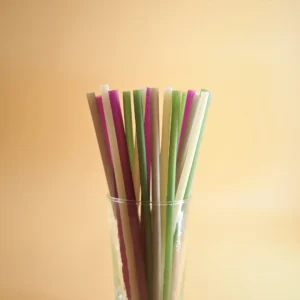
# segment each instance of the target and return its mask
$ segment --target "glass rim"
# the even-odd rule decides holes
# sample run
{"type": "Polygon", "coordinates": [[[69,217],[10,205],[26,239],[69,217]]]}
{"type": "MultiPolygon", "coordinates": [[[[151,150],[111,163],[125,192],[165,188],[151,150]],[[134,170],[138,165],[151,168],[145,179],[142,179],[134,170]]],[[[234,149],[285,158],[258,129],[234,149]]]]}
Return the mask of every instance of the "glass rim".
{"type": "Polygon", "coordinates": [[[191,198],[191,197],[188,199],[170,201],[162,202],[144,201],[140,201],[124,199],[110,196],[111,195],[107,194],[107,197],[109,201],[113,203],[126,204],[135,204],[148,205],[165,206],[174,205],[185,204],[189,202],[191,198]]]}

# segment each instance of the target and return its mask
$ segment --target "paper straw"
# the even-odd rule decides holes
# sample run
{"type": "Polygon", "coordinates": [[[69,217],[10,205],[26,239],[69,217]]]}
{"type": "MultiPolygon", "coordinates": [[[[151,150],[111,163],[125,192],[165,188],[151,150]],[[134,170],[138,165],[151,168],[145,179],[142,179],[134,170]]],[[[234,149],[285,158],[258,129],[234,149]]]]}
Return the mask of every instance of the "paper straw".
{"type": "MultiPolygon", "coordinates": [[[[110,102],[108,94],[108,85],[101,85],[101,91],[102,97],[104,110],[107,126],[112,156],[117,188],[118,197],[122,199],[126,199],[126,195],[121,164],[115,129],[112,113],[110,102]]],[[[133,254],[133,248],[132,241],[131,232],[127,209],[126,205],[120,205],[120,211],[126,251],[126,255],[128,262],[130,285],[130,292],[132,300],[139,298],[139,293],[137,281],[137,276],[135,266],[135,260],[133,254]]]]}
{"type": "Polygon", "coordinates": [[[168,177],[167,201],[170,205],[167,206],[166,227],[166,235],[165,258],[164,281],[164,287],[163,285],[164,292],[164,300],[169,300],[171,295],[172,268],[173,250],[173,223],[174,207],[172,203],[175,198],[175,192],[176,170],[177,149],[178,145],[178,132],[180,108],[180,104],[181,92],[177,91],[172,91],[172,111],[171,122],[170,139],[169,154],[168,177]]]}
{"type": "Polygon", "coordinates": [[[129,91],[124,91],[123,94],[123,101],[124,113],[125,127],[127,144],[129,155],[131,169],[133,173],[134,163],[134,142],[133,137],[132,118],[131,98],[131,95],[129,91]]]}
{"type": "MultiPolygon", "coordinates": [[[[114,90],[109,92],[109,97],[114,121],[115,129],[120,157],[122,169],[123,178],[125,187],[126,199],[133,200],[135,201],[135,196],[132,175],[129,159],[129,154],[127,149],[127,145],[123,123],[121,108],[118,93],[118,91],[114,90]]],[[[127,205],[130,226],[132,237],[132,244],[134,253],[135,263],[135,268],[137,273],[137,277],[138,285],[140,292],[140,299],[145,299],[148,297],[147,294],[145,270],[143,260],[139,228],[139,221],[137,207],[136,203],[127,205]]]]}
{"type": "Polygon", "coordinates": [[[153,243],[153,294],[152,300],[160,300],[161,298],[162,287],[161,272],[162,268],[161,261],[161,225],[160,218],[161,220],[160,209],[160,156],[160,140],[159,117],[159,94],[158,89],[151,88],[151,139],[152,171],[152,203],[153,201],[152,209],[153,243]]]}
{"type": "MultiPolygon", "coordinates": [[[[99,147],[105,172],[106,177],[110,195],[113,197],[117,197],[117,193],[114,172],[112,164],[112,159],[110,151],[110,146],[107,142],[108,135],[107,130],[105,119],[103,119],[104,114],[99,118],[100,112],[98,115],[99,107],[97,104],[98,100],[102,103],[102,98],[96,99],[96,98],[94,93],[88,93],[87,96],[89,106],[99,147]]],[[[117,225],[118,235],[120,246],[120,252],[122,264],[122,268],[123,278],[127,295],[130,300],[131,298],[128,265],[126,255],[125,245],[123,236],[123,232],[120,213],[119,207],[112,205],[112,208],[115,214],[116,218],[117,225]]],[[[112,249],[113,255],[116,256],[114,249],[112,249]]],[[[103,109],[103,105],[99,110],[103,109]]]]}
{"type": "MultiPolygon", "coordinates": [[[[177,160],[176,179],[176,187],[178,186],[180,175],[181,175],[184,164],[186,158],[191,137],[193,131],[193,127],[195,123],[195,121],[199,113],[200,105],[200,96],[195,94],[192,102],[190,112],[185,128],[185,132],[182,139],[182,144],[178,152],[177,160]]],[[[182,200],[184,199],[179,199],[182,200]]]]}
{"type": "Polygon", "coordinates": [[[178,149],[180,149],[182,143],[183,137],[185,134],[186,125],[188,120],[191,108],[192,102],[193,102],[193,98],[196,92],[195,90],[188,90],[186,100],[185,108],[183,117],[181,130],[180,135],[179,145],[178,149]]]}
{"type": "Polygon", "coordinates": [[[151,300],[152,280],[152,234],[151,217],[150,204],[147,173],[146,152],[145,140],[144,131],[144,124],[142,104],[142,92],[139,90],[134,90],[133,94],[134,96],[135,119],[136,121],[136,132],[138,149],[139,157],[140,177],[142,196],[142,208],[141,213],[144,220],[145,230],[145,242],[146,246],[145,249],[146,254],[147,276],[149,296],[151,300]],[[149,205],[146,205],[148,201],[149,205]]]}
{"type": "MultiPolygon", "coordinates": [[[[135,139],[134,158],[134,167],[133,176],[135,191],[136,196],[136,200],[139,201],[140,199],[140,177],[139,160],[138,153],[137,138],[135,135],[135,139]]],[[[146,94],[146,88],[142,88],[142,96],[143,114],[145,110],[146,94]]]]}
{"type": "Polygon", "coordinates": [[[180,115],[179,130],[179,134],[180,134],[182,126],[183,117],[185,108],[186,99],[187,93],[185,92],[183,92],[182,95],[180,107],[180,115]]]}

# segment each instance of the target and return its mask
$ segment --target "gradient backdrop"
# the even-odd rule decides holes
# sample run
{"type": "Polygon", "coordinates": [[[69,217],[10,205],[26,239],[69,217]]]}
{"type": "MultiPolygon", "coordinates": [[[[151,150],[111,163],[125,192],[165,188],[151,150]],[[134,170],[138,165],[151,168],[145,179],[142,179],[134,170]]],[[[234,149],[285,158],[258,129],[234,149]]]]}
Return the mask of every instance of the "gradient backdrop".
{"type": "Polygon", "coordinates": [[[86,91],[99,91],[99,83],[109,83],[112,88],[131,89],[146,85],[162,88],[171,85],[176,89],[207,88],[213,92],[213,99],[202,147],[193,192],[193,208],[190,215],[193,238],[190,247],[185,300],[300,300],[300,250],[300,190],[298,186],[300,177],[299,105],[300,2],[296,0],[276,1],[201,0],[173,1],[30,1],[7,1],[0,4],[0,230],[0,300],[113,300],[112,271],[107,220],[106,183],[91,119],[85,95],[86,91]]]}

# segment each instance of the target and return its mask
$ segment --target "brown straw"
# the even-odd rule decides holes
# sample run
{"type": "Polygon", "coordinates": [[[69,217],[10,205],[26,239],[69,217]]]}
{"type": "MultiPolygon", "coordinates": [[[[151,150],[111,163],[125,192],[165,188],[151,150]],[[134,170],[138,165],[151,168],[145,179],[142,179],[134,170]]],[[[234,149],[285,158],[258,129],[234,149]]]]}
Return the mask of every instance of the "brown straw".
{"type": "MultiPolygon", "coordinates": [[[[191,137],[192,129],[196,119],[199,106],[200,106],[200,99],[199,95],[195,95],[192,102],[189,117],[186,126],[185,130],[185,134],[183,136],[182,144],[179,150],[177,159],[176,180],[176,191],[178,186],[180,178],[183,168],[184,164],[188,151],[190,141],[191,137]]],[[[184,199],[179,199],[182,200],[184,199]]]]}
{"type": "Polygon", "coordinates": [[[152,214],[153,238],[153,279],[152,283],[153,285],[153,289],[152,300],[160,300],[161,298],[162,280],[161,276],[162,271],[161,258],[161,229],[160,200],[160,142],[159,119],[159,94],[157,88],[151,88],[150,92],[151,102],[151,144],[152,166],[152,214]]]}
{"type": "Polygon", "coordinates": [[[110,157],[108,149],[105,140],[104,136],[104,131],[99,117],[95,93],[87,93],[87,98],[92,118],[96,135],[100,152],[101,154],[102,159],[105,173],[108,186],[109,192],[112,197],[116,197],[115,182],[114,175],[114,171],[110,161],[110,157]]]}
{"type": "MultiPolygon", "coordinates": [[[[105,139],[105,132],[106,128],[104,128],[105,120],[100,118],[104,118],[104,114],[101,115],[97,103],[97,99],[94,93],[87,93],[87,98],[98,143],[99,148],[101,155],[104,168],[109,191],[111,197],[118,197],[116,186],[115,177],[110,155],[109,150],[110,146],[105,139]]],[[[112,203],[112,209],[117,222],[119,245],[120,249],[120,253],[122,264],[122,270],[124,281],[125,286],[128,298],[131,299],[131,295],[129,279],[129,275],[128,264],[126,256],[124,237],[120,212],[120,208],[118,203],[112,203]]],[[[100,99],[99,103],[102,104],[102,99],[100,99]]],[[[114,275],[117,276],[117,274],[114,275]]]]}

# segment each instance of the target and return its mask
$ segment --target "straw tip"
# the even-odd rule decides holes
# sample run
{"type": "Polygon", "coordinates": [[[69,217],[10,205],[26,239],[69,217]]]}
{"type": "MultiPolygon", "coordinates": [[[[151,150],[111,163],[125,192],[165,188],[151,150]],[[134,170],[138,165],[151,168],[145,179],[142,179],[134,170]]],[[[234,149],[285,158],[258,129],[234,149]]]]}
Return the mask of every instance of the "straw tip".
{"type": "Polygon", "coordinates": [[[173,90],[172,93],[172,97],[179,98],[181,98],[181,94],[182,92],[178,90],[173,90]]]}
{"type": "Polygon", "coordinates": [[[100,91],[102,92],[106,92],[110,89],[109,88],[108,84],[101,84],[100,87],[100,91]]]}
{"type": "Polygon", "coordinates": [[[94,98],[96,98],[96,102],[98,103],[102,101],[102,96],[100,95],[98,95],[94,98]]]}
{"type": "Polygon", "coordinates": [[[172,92],[173,88],[172,90],[172,87],[166,87],[165,89],[164,87],[164,92],[172,92]]]}
{"type": "Polygon", "coordinates": [[[151,88],[150,91],[152,95],[154,94],[158,94],[159,92],[159,88],[151,88]]]}
{"type": "Polygon", "coordinates": [[[118,90],[109,90],[108,93],[109,97],[111,101],[118,101],[119,99],[119,97],[118,90]]]}
{"type": "Polygon", "coordinates": [[[195,94],[196,92],[196,90],[189,90],[188,89],[187,94],[195,94]]]}
{"type": "Polygon", "coordinates": [[[200,95],[201,99],[203,97],[210,103],[212,96],[211,92],[209,92],[209,91],[205,89],[201,89],[200,95]]]}
{"type": "Polygon", "coordinates": [[[137,90],[133,90],[133,94],[136,95],[142,94],[142,90],[140,89],[135,89],[137,90]]]}

